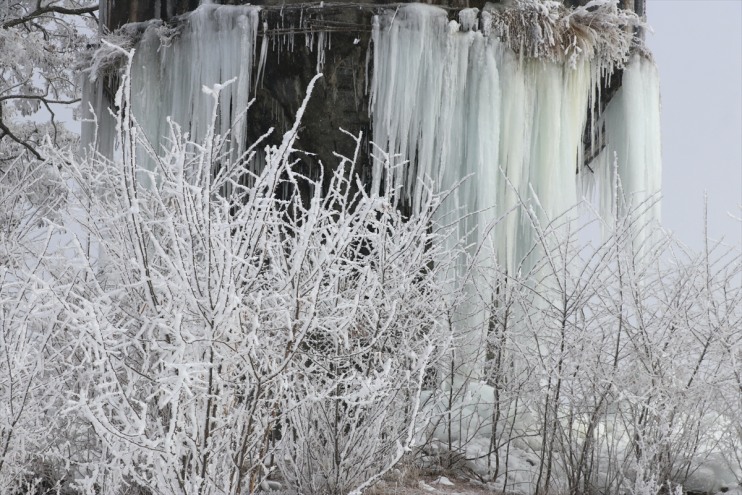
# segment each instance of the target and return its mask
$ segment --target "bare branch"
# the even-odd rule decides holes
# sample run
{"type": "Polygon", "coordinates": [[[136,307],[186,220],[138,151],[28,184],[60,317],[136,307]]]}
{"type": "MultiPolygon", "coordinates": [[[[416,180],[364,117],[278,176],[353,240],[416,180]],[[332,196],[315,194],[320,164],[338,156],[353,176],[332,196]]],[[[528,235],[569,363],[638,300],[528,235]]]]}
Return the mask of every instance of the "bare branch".
{"type": "Polygon", "coordinates": [[[37,100],[41,101],[46,104],[72,104],[80,102],[80,98],[76,98],[68,100],[47,99],[45,96],[37,95],[9,95],[0,97],[0,102],[8,100],[20,99],[37,100]]]}
{"type": "Polygon", "coordinates": [[[25,16],[10,20],[2,24],[2,29],[8,29],[31,21],[46,14],[53,13],[64,15],[80,15],[91,14],[99,10],[99,5],[88,7],[73,9],[50,5],[42,7],[38,1],[37,7],[34,11],[25,16]]]}
{"type": "Polygon", "coordinates": [[[25,148],[39,160],[44,160],[44,157],[36,151],[36,149],[27,142],[23,140],[18,137],[6,126],[4,122],[0,121],[0,130],[3,131],[3,135],[8,137],[25,148]]]}

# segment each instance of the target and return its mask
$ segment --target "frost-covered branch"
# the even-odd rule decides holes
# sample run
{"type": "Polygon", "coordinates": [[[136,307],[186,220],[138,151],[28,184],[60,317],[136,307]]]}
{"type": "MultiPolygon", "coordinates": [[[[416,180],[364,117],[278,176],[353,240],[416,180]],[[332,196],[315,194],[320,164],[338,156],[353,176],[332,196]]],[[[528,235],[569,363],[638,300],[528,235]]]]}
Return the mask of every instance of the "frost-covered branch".
{"type": "Polygon", "coordinates": [[[47,134],[59,146],[66,146],[73,140],[65,128],[56,121],[53,108],[58,105],[71,105],[78,101],[78,84],[73,70],[77,65],[77,56],[86,50],[94,33],[93,25],[86,25],[89,15],[99,7],[86,0],[69,0],[50,2],[40,2],[29,0],[7,0],[0,10],[0,103],[0,160],[5,160],[23,153],[33,160],[41,160],[43,155],[40,151],[41,143],[47,134]],[[49,113],[47,121],[38,125],[33,133],[29,133],[29,123],[33,120],[39,121],[39,110],[49,113]]]}
{"type": "Polygon", "coordinates": [[[91,14],[99,10],[99,5],[94,5],[85,7],[69,8],[58,5],[54,2],[42,6],[42,2],[38,2],[35,9],[30,11],[25,12],[19,17],[4,21],[0,26],[0,28],[7,29],[23,24],[29,23],[39,17],[49,14],[72,15],[78,15],[91,14]]]}

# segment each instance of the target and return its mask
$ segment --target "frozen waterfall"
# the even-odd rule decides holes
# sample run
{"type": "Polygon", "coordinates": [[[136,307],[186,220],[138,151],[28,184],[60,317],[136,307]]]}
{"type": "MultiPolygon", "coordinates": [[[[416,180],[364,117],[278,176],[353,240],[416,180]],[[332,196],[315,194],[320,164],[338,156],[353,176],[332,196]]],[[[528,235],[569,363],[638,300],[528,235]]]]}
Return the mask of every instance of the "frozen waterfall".
{"type": "MultiPolygon", "coordinates": [[[[534,232],[530,223],[552,221],[585,198],[596,195],[600,213],[607,221],[654,196],[660,188],[659,85],[655,65],[644,55],[630,55],[636,16],[617,10],[615,2],[598,1],[570,11],[557,2],[523,2],[513,9],[463,9],[455,22],[443,8],[411,3],[373,16],[369,52],[369,109],[371,117],[373,142],[369,191],[376,195],[384,182],[397,188],[397,206],[416,210],[426,192],[426,179],[443,191],[456,187],[438,215],[442,223],[458,218],[458,236],[488,263],[497,263],[512,274],[528,272],[533,261],[534,232]],[[601,108],[601,84],[618,69],[623,69],[623,84],[605,108],[601,108]],[[406,165],[385,170],[384,155],[406,165]]],[[[267,20],[260,33],[261,15],[260,7],[202,5],[172,28],[155,21],[146,26],[137,44],[132,67],[132,106],[135,117],[155,151],[166,145],[170,119],[195,141],[204,139],[213,101],[201,95],[202,88],[232,80],[221,94],[216,133],[230,132],[229,152],[234,160],[247,148],[248,104],[266,63],[284,63],[267,53],[271,40],[281,50],[295,50],[294,31],[281,25],[281,40],[269,39],[267,20]]],[[[312,31],[303,33],[318,72],[333,52],[329,34],[312,31]]],[[[469,327],[484,328],[488,316],[474,305],[463,310],[469,327]]],[[[649,202],[641,222],[659,220],[659,202],[649,202]]],[[[472,353],[481,348],[482,334],[468,342],[472,353]]]]}
{"type": "MultiPolygon", "coordinates": [[[[213,101],[202,93],[203,88],[211,88],[215,85],[231,81],[221,92],[215,134],[224,135],[230,131],[230,154],[233,160],[243,153],[246,147],[245,129],[247,125],[246,112],[252,89],[252,76],[260,8],[249,6],[229,6],[203,5],[184,18],[182,23],[174,32],[156,22],[145,31],[137,46],[132,64],[131,85],[132,112],[151,144],[159,151],[169,136],[168,120],[175,123],[196,142],[203,142],[212,112],[213,101]]],[[[154,164],[147,169],[154,170],[154,164]]]]}
{"type": "MultiPolygon", "coordinates": [[[[597,196],[600,214],[607,219],[651,197],[660,189],[659,85],[656,67],[645,56],[629,55],[631,37],[623,26],[605,26],[607,22],[626,22],[611,2],[597,2],[602,10],[579,8],[560,18],[544,4],[527,2],[513,11],[464,9],[454,22],[443,8],[412,3],[373,17],[369,93],[373,143],[408,166],[396,168],[391,177],[383,177],[380,159],[372,160],[371,191],[378,191],[382,180],[390,180],[403,191],[399,199],[413,210],[419,206],[424,189],[419,178],[431,179],[438,188],[449,189],[463,180],[447,206],[447,215],[469,214],[460,227],[461,234],[469,233],[471,241],[483,242],[487,231],[501,262],[516,271],[533,241],[521,213],[508,214],[519,201],[532,205],[542,220],[555,217],[585,197],[597,196]],[[602,114],[599,103],[602,78],[618,67],[623,67],[623,84],[602,114]],[[504,220],[488,232],[485,226],[503,216],[504,220]],[[591,161],[586,168],[583,149],[588,148],[591,161]],[[587,25],[599,27],[587,33],[587,25]]],[[[202,88],[233,80],[222,92],[216,133],[229,133],[232,158],[246,149],[247,105],[268,58],[269,36],[259,37],[260,7],[203,4],[172,28],[151,20],[138,41],[132,68],[132,111],[155,150],[167,142],[169,119],[196,141],[202,141],[213,103],[201,95],[202,88]]],[[[326,56],[328,38],[314,32],[304,33],[319,70],[326,56]]],[[[647,207],[647,218],[659,219],[659,203],[647,207]]],[[[294,34],[289,41],[279,40],[278,50],[294,49],[294,34]]],[[[100,88],[85,91],[101,107],[100,88]]]]}
{"type": "MultiPolygon", "coordinates": [[[[529,273],[539,252],[532,223],[565,222],[564,213],[585,199],[599,192],[599,214],[608,221],[659,191],[660,172],[658,79],[653,62],[635,55],[625,67],[623,86],[602,114],[598,115],[602,77],[610,74],[629,52],[612,54],[584,49],[567,56],[551,56],[537,44],[526,51],[545,54],[537,57],[513,50],[513,41],[495,35],[494,13],[483,12],[479,31],[477,9],[462,10],[458,21],[450,20],[445,10],[425,5],[411,5],[375,18],[373,32],[373,77],[371,103],[374,142],[388,154],[410,162],[385,176],[380,158],[374,161],[373,192],[387,179],[403,192],[401,200],[415,211],[427,189],[423,177],[444,191],[456,187],[439,214],[443,223],[459,217],[458,232],[483,267],[496,262],[510,274],[529,273]],[[585,164],[585,147],[601,149],[591,163],[585,164]],[[595,122],[595,129],[585,127],[588,122],[595,122]]],[[[487,329],[486,288],[474,278],[466,289],[470,297],[457,316],[460,328],[487,329]]],[[[463,375],[477,374],[485,346],[486,332],[461,336],[463,375]]],[[[644,213],[644,222],[660,219],[657,202],[644,213]]]]}
{"type": "MultiPolygon", "coordinates": [[[[636,203],[659,191],[661,162],[659,143],[659,94],[656,68],[652,62],[636,55],[625,68],[623,86],[589,133],[603,148],[589,168],[584,165],[583,138],[590,110],[595,113],[602,75],[612,69],[613,60],[607,60],[598,54],[555,59],[551,57],[536,58],[515,53],[510,44],[491,34],[486,22],[492,17],[485,11],[483,30],[476,30],[476,9],[463,10],[458,21],[450,21],[444,10],[426,5],[410,5],[375,19],[373,35],[374,70],[371,106],[374,142],[389,153],[411,161],[406,169],[399,169],[388,179],[404,190],[404,198],[416,209],[425,188],[419,178],[432,179],[437,187],[446,190],[468,177],[456,190],[442,215],[471,215],[460,224],[460,236],[469,235],[472,243],[482,243],[487,233],[500,260],[512,274],[522,269],[534,241],[524,212],[510,212],[519,202],[532,206],[540,221],[552,220],[598,189],[601,216],[609,219],[630,200],[636,203]],[[623,188],[620,201],[615,187],[616,169],[623,188]],[[486,227],[499,218],[505,218],[493,230],[486,227]]],[[[372,190],[377,190],[382,179],[380,160],[376,160],[372,190]]],[[[659,219],[659,206],[653,205],[646,214],[653,219],[659,219]]]]}

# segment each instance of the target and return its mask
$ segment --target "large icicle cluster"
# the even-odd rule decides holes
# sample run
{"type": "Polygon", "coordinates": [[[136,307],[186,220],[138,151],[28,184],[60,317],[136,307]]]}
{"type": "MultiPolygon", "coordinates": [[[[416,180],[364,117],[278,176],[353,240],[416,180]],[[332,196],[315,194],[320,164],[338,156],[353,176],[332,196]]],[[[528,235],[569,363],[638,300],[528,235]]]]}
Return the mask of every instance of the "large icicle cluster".
{"type": "Polygon", "coordinates": [[[176,37],[172,40],[162,37],[163,30],[156,26],[146,29],[137,47],[132,66],[132,88],[133,112],[156,151],[168,134],[168,118],[182,127],[195,142],[202,142],[213,110],[213,101],[202,94],[203,89],[231,81],[220,93],[220,110],[215,131],[219,134],[231,133],[231,158],[237,158],[245,149],[246,112],[252,88],[252,68],[254,60],[260,8],[252,6],[227,6],[203,5],[183,19],[176,37]]]}
{"type": "MultiPolygon", "coordinates": [[[[380,162],[375,163],[374,189],[385,179],[404,189],[406,199],[414,210],[425,190],[418,178],[429,177],[441,188],[448,189],[467,176],[472,177],[455,191],[443,215],[471,215],[460,225],[460,236],[469,235],[470,242],[484,242],[484,233],[489,232],[501,262],[513,272],[520,270],[533,242],[525,211],[510,215],[493,230],[487,230],[488,223],[507,214],[521,201],[532,205],[536,221],[552,220],[575,204],[589,191],[582,186],[598,181],[602,196],[601,214],[611,218],[616,198],[610,164],[600,166],[599,177],[583,180],[583,136],[589,109],[598,105],[601,76],[625,63],[631,36],[618,24],[601,37],[590,33],[577,19],[598,17],[599,9],[615,8],[614,2],[598,2],[594,9],[580,8],[563,17],[556,16],[564,8],[558,2],[530,2],[510,11],[481,13],[482,29],[478,30],[478,13],[473,8],[460,12],[460,22],[450,21],[444,9],[413,4],[375,19],[373,34],[374,60],[371,107],[375,143],[387,152],[410,161],[392,177],[382,178],[380,162]],[[607,52],[603,41],[614,38],[622,40],[619,51],[607,52]],[[525,36],[523,23],[529,21],[537,33],[525,36]],[[568,32],[579,33],[564,49],[563,40],[568,32]],[[553,56],[561,45],[563,57],[553,56]],[[507,29],[506,19],[518,24],[507,29]],[[513,48],[514,43],[522,49],[519,54],[513,48]]],[[[625,88],[603,117],[592,119],[604,128],[608,146],[601,156],[620,154],[618,171],[625,192],[652,194],[659,188],[659,114],[657,78],[652,62],[637,57],[626,67],[625,88]]],[[[589,134],[604,137],[596,131],[589,134]]]]}
{"type": "MultiPolygon", "coordinates": [[[[616,24],[605,37],[621,39],[620,51],[606,51],[603,37],[593,37],[573,19],[579,15],[591,16],[606,6],[615,8],[615,2],[600,2],[596,10],[578,10],[565,17],[551,16],[550,3],[527,2],[510,11],[479,14],[474,8],[461,11],[458,22],[450,21],[444,9],[422,5],[409,5],[375,19],[373,31],[374,73],[371,89],[371,109],[374,141],[387,155],[408,163],[385,175],[381,155],[374,162],[372,190],[379,190],[383,181],[391,181],[408,207],[415,211],[427,192],[426,177],[442,190],[454,189],[438,216],[442,223],[463,217],[458,223],[458,237],[472,247],[471,255],[480,257],[476,265],[485,270],[495,261],[510,274],[528,273],[544,249],[538,247],[535,224],[548,231],[547,224],[555,219],[566,228],[565,212],[577,216],[574,206],[596,189],[601,193],[600,214],[609,219],[627,207],[618,196],[641,200],[658,191],[660,169],[658,83],[653,63],[637,56],[627,65],[631,34],[616,24]],[[625,69],[624,86],[605,113],[598,116],[602,78],[619,66],[625,69]],[[590,147],[604,147],[590,166],[584,166],[585,129],[588,121],[597,123],[587,134],[594,140],[590,147]],[[563,39],[569,31],[575,32],[573,42],[565,45],[563,39]],[[617,155],[617,168],[609,161],[617,155]]],[[[493,290],[466,273],[468,262],[462,260],[460,277],[469,279],[467,303],[460,308],[456,328],[486,328],[488,316],[485,306],[494,296],[493,290]]],[[[460,335],[462,374],[478,376],[485,334],[460,335]]],[[[652,208],[644,218],[658,218],[659,208],[652,208]]]]}
{"type": "MultiPolygon", "coordinates": [[[[602,217],[610,221],[626,214],[633,209],[638,209],[642,217],[634,219],[643,225],[660,219],[660,203],[657,195],[661,186],[660,110],[659,75],[656,66],[650,61],[639,56],[634,56],[623,72],[622,86],[612,99],[598,122],[600,131],[605,133],[604,141],[606,145],[594,161],[595,176],[587,175],[587,179],[596,185],[602,217]]],[[[645,235],[636,240],[639,245],[644,241],[645,235]]]]}

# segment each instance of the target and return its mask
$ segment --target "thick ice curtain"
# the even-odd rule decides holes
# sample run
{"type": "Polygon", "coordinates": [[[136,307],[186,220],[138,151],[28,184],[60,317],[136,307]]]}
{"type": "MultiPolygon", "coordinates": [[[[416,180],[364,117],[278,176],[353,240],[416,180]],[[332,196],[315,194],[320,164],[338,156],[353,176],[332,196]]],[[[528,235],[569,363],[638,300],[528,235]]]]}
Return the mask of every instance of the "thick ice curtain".
{"type": "MultiPolygon", "coordinates": [[[[659,222],[661,218],[661,209],[658,195],[661,187],[661,153],[659,76],[656,65],[650,60],[636,55],[631,58],[624,71],[622,85],[606,109],[600,122],[605,127],[605,147],[596,161],[596,169],[600,201],[600,211],[603,218],[610,219],[624,216],[633,210],[641,226],[646,226],[651,222],[659,222]]],[[[638,249],[646,239],[645,234],[636,239],[638,249]]]]}
{"type": "Polygon", "coordinates": [[[536,222],[545,228],[578,202],[582,194],[577,181],[582,165],[582,138],[586,120],[591,81],[590,62],[584,61],[578,62],[576,67],[533,59],[520,60],[510,49],[500,47],[499,55],[502,89],[500,152],[495,165],[503,171],[498,177],[496,205],[501,216],[521,204],[528,205],[527,209],[521,208],[507,216],[497,227],[495,236],[498,240],[498,257],[510,273],[527,272],[534,260],[527,255],[536,241],[532,224],[536,222]]]}
{"type": "MultiPolygon", "coordinates": [[[[598,52],[582,56],[535,58],[519,53],[490,33],[491,22],[479,30],[476,9],[466,9],[460,13],[460,22],[449,21],[447,12],[431,5],[409,4],[374,18],[372,38],[373,72],[370,90],[373,139],[378,148],[372,163],[372,192],[379,192],[384,185],[397,188],[396,206],[418,211],[430,186],[453,191],[437,215],[439,223],[457,222],[457,235],[446,242],[465,242],[483,270],[497,263],[511,274],[528,273],[539,255],[536,225],[545,229],[556,219],[565,224],[563,214],[588,192],[584,185],[596,186],[604,218],[621,215],[656,192],[660,186],[659,97],[657,70],[651,61],[637,55],[630,60],[623,77],[623,85],[589,135],[604,135],[606,146],[587,170],[583,163],[583,138],[589,107],[595,111],[596,89],[605,67],[612,67],[616,60],[601,61],[598,52]],[[386,158],[399,165],[387,171],[382,164],[386,158]]],[[[228,150],[233,160],[245,150],[245,118],[255,58],[259,8],[203,5],[185,19],[176,34],[153,22],[138,44],[132,70],[133,112],[152,147],[158,150],[169,137],[168,117],[199,143],[204,137],[212,108],[212,100],[199,96],[203,88],[233,80],[222,92],[216,132],[223,135],[231,131],[228,150]]],[[[487,314],[474,302],[461,310],[459,328],[486,328],[487,314]]],[[[466,273],[469,260],[462,259],[456,277],[469,281],[472,301],[485,301],[492,296],[478,287],[476,276],[466,273]]],[[[484,331],[477,331],[465,348],[480,349],[484,331]]],[[[659,219],[659,204],[652,204],[641,220],[659,219]]],[[[492,19],[493,13],[483,13],[482,20],[492,19]]],[[[155,171],[154,162],[145,167],[155,171]]]]}
{"type": "Polygon", "coordinates": [[[415,4],[376,19],[374,27],[374,73],[371,111],[373,119],[375,143],[398,160],[410,160],[388,177],[382,177],[380,160],[376,160],[373,187],[377,191],[383,179],[391,181],[404,192],[404,198],[415,209],[425,191],[420,178],[431,178],[437,187],[449,189],[462,180],[442,214],[450,216],[470,215],[461,225],[460,234],[473,242],[484,242],[487,233],[496,233],[492,237],[500,261],[516,271],[534,242],[527,211],[512,212],[493,232],[487,229],[488,223],[508,213],[520,202],[530,205],[539,222],[548,222],[576,203],[581,196],[576,177],[582,164],[582,138],[586,119],[593,72],[590,61],[580,60],[571,64],[520,57],[498,40],[473,29],[475,23],[449,21],[444,10],[415,4]]]}
{"type": "MultiPolygon", "coordinates": [[[[166,32],[155,24],[147,29],[136,50],[132,70],[132,89],[133,113],[146,134],[149,141],[157,151],[169,134],[168,118],[182,127],[183,132],[188,132],[192,140],[202,143],[212,111],[212,100],[201,93],[203,88],[234,81],[220,93],[220,113],[218,117],[216,133],[224,135],[227,131],[231,131],[230,154],[233,160],[245,150],[245,112],[249,99],[260,8],[251,6],[228,6],[202,5],[185,19],[175,39],[162,38],[166,32]]],[[[147,169],[154,170],[153,163],[147,169]]]]}
{"type": "MultiPolygon", "coordinates": [[[[571,64],[520,57],[494,37],[485,36],[468,17],[460,23],[448,20],[445,11],[431,6],[407,6],[374,20],[374,73],[371,109],[375,143],[398,161],[409,160],[407,164],[384,177],[380,159],[375,162],[373,189],[378,190],[383,181],[391,181],[415,211],[427,188],[421,179],[428,178],[444,190],[456,187],[438,217],[442,223],[463,217],[458,226],[459,239],[472,246],[470,254],[479,258],[479,267],[498,262],[511,273],[528,270],[538,252],[532,249],[536,241],[533,223],[547,224],[579,201],[577,174],[582,163],[582,143],[593,72],[589,61],[581,60],[571,64]],[[505,218],[492,229],[496,219],[505,218]]],[[[482,309],[492,297],[470,276],[470,302],[463,305],[457,327],[481,329],[468,336],[465,355],[480,352],[488,314],[482,309]]]]}
{"type": "MultiPolygon", "coordinates": [[[[374,142],[397,163],[408,162],[384,176],[382,164],[384,157],[378,154],[374,166],[372,190],[378,193],[383,181],[391,182],[400,192],[399,199],[414,211],[418,209],[430,185],[446,190],[465,179],[444,204],[437,216],[439,222],[446,224],[463,217],[458,223],[458,238],[474,245],[485,237],[489,225],[497,213],[495,206],[498,167],[500,89],[496,42],[473,30],[464,31],[456,21],[449,22],[443,9],[421,5],[411,5],[375,19],[373,35],[374,73],[371,91],[371,108],[374,142]]],[[[488,316],[476,302],[475,285],[469,284],[470,301],[464,304],[456,318],[456,328],[482,328],[488,316]]],[[[470,357],[481,348],[481,333],[461,335],[463,353],[470,357]]],[[[457,277],[465,277],[466,260],[462,259],[457,277]]],[[[458,239],[452,238],[446,242],[455,243],[458,239]]]]}

